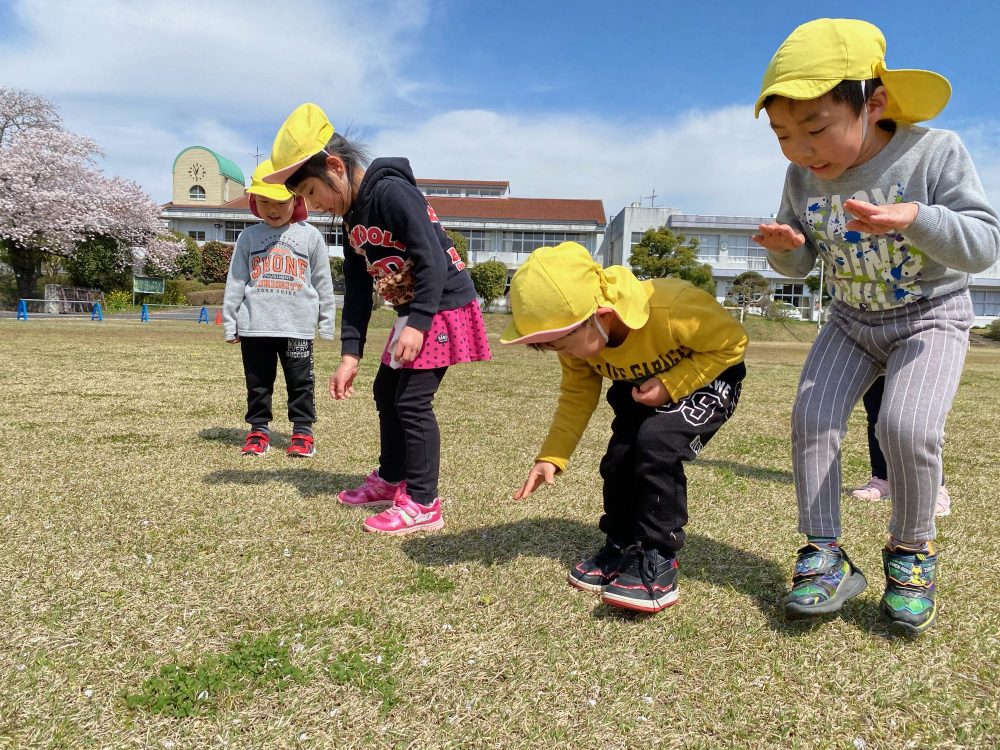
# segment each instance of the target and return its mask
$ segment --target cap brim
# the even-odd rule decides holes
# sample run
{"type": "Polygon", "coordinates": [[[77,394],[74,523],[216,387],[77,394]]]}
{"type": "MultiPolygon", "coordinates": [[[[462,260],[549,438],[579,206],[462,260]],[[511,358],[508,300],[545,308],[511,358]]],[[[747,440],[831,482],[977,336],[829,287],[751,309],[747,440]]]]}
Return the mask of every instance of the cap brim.
{"type": "Polygon", "coordinates": [[[795,100],[806,100],[818,98],[831,91],[841,80],[819,79],[801,79],[776,82],[762,92],[756,101],[754,111],[755,118],[759,118],[759,113],[764,107],[765,100],[772,96],[780,96],[795,100]]]}
{"type": "Polygon", "coordinates": [[[315,154],[312,154],[284,168],[263,177],[263,182],[271,184],[283,184],[315,154]]]}
{"type": "Polygon", "coordinates": [[[556,329],[552,329],[544,331],[540,331],[522,336],[513,323],[508,326],[500,337],[501,344],[532,344],[547,343],[558,339],[566,335],[584,323],[589,316],[568,326],[556,329]]]}

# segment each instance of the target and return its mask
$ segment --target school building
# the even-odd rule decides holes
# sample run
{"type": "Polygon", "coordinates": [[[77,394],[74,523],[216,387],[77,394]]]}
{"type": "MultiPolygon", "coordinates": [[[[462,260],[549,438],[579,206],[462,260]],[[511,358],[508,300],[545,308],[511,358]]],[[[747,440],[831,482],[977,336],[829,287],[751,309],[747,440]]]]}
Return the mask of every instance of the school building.
{"type": "MultiPolygon", "coordinates": [[[[803,279],[790,279],[776,274],[767,264],[765,250],[750,239],[767,217],[701,215],[687,214],[676,208],[645,207],[633,202],[608,221],[602,200],[518,198],[511,195],[508,181],[421,179],[416,181],[445,228],[461,233],[468,241],[470,266],[493,259],[505,263],[510,277],[535,248],[572,240],[581,244],[603,265],[627,264],[633,248],[646,230],[665,226],[678,233],[699,239],[698,258],[712,266],[717,300],[724,302],[732,280],[745,271],[757,271],[771,283],[773,299],[797,307],[804,319],[813,319],[818,303],[803,279]]],[[[259,221],[249,211],[243,172],[230,160],[205,147],[195,146],[183,150],[174,161],[172,201],[162,207],[161,216],[170,228],[191,236],[200,243],[215,240],[233,244],[243,229],[259,221]]],[[[1000,262],[995,267],[973,277],[970,286],[979,326],[1000,317],[1000,262]]],[[[311,211],[308,220],[324,234],[331,256],[343,257],[344,241],[340,218],[311,211]]]]}
{"type": "MultiPolygon", "coordinates": [[[[634,245],[638,244],[646,231],[664,226],[686,237],[698,239],[698,260],[712,266],[718,301],[724,302],[733,279],[747,271],[759,272],[770,283],[773,300],[787,303],[799,309],[803,319],[814,319],[819,304],[803,279],[792,279],[779,275],[768,266],[765,250],[750,238],[757,233],[759,224],[774,221],[769,217],[696,215],[686,214],[676,208],[646,207],[633,203],[611,219],[606,232],[607,256],[601,260],[607,265],[616,264],[627,265],[634,245]]],[[[976,325],[985,325],[1000,317],[1000,262],[984,272],[970,278],[970,291],[976,316],[976,325]]]]}

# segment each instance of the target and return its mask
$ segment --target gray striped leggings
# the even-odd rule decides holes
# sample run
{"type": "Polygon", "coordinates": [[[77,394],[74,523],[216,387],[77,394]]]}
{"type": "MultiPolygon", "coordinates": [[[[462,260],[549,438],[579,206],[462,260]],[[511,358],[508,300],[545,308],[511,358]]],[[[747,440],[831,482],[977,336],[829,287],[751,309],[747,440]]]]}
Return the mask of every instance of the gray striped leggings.
{"type": "Polygon", "coordinates": [[[899,541],[915,543],[935,539],[934,505],[942,471],[941,460],[945,421],[955,396],[968,345],[968,331],[974,319],[969,292],[964,290],[938,298],[914,302],[899,308],[878,312],[859,310],[835,301],[831,306],[830,317],[814,343],[802,371],[792,417],[793,464],[799,513],[799,531],[810,535],[839,537],[841,533],[841,442],[851,410],[880,373],[886,374],[885,392],[876,428],[880,445],[887,458],[892,500],[889,534],[899,541]]]}

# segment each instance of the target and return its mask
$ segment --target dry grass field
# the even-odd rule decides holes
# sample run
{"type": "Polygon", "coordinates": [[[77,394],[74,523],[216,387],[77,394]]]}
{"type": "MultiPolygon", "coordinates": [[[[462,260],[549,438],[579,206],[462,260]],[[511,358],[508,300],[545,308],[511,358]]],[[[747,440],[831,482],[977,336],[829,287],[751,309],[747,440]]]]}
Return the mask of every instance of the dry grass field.
{"type": "MultiPolygon", "coordinates": [[[[566,476],[522,503],[511,502],[547,426],[557,390],[558,366],[553,356],[495,345],[495,361],[450,370],[436,402],[442,430],[446,529],[438,534],[391,539],[362,534],[363,512],[336,505],[334,492],[363,478],[377,455],[377,427],[369,389],[377,358],[364,359],[356,398],[337,404],[324,395],[338,345],[318,342],[318,457],[297,463],[283,455],[290,428],[282,418],[272,426],[277,449],[261,460],[239,458],[245,397],[238,347],[222,344],[220,329],[191,322],[0,320],[0,628],[0,748],[753,748],[992,748],[1000,745],[1000,528],[997,432],[1000,421],[1000,349],[972,349],[950,423],[945,463],[954,512],[939,524],[941,609],[936,627],[918,642],[892,637],[877,615],[888,506],[845,500],[845,544],[873,585],[839,614],[814,623],[785,621],[779,606],[797,548],[788,425],[795,385],[808,343],[755,340],[748,354],[749,375],[737,414],[691,467],[689,544],[681,553],[680,603],[655,617],[624,615],[565,585],[566,568],[602,542],[595,526],[601,506],[597,466],[609,433],[609,410],[602,404],[566,476]]],[[[862,414],[857,411],[845,443],[845,484],[868,478],[862,414]]],[[[370,336],[372,356],[387,333],[388,318],[378,316],[370,336]]],[[[275,413],[284,416],[280,374],[275,413]]],[[[504,319],[490,319],[494,338],[504,319]]]]}

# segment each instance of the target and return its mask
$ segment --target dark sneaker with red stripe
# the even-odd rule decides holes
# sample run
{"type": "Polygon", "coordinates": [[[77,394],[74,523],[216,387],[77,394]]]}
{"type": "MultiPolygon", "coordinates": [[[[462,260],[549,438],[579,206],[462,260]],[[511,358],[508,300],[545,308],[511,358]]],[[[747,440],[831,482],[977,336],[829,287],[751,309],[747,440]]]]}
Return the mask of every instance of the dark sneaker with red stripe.
{"type": "Polygon", "coordinates": [[[269,435],[263,431],[254,430],[247,434],[241,453],[242,456],[263,456],[268,452],[269,446],[269,435]]]}
{"type": "Polygon", "coordinates": [[[600,592],[619,575],[619,570],[623,557],[623,548],[608,538],[604,545],[595,555],[576,564],[568,573],[567,580],[569,584],[582,590],[600,592]]]}
{"type": "Polygon", "coordinates": [[[645,550],[637,544],[626,549],[621,564],[619,575],[603,589],[601,598],[604,603],[612,606],[649,613],[659,612],[677,602],[679,595],[677,583],[678,565],[675,557],[665,557],[655,549],[645,550]]]}
{"type": "Polygon", "coordinates": [[[299,458],[311,458],[316,454],[313,435],[301,433],[294,433],[291,438],[291,442],[286,452],[288,457],[299,458]]]}

